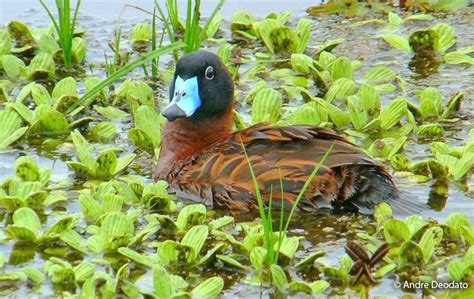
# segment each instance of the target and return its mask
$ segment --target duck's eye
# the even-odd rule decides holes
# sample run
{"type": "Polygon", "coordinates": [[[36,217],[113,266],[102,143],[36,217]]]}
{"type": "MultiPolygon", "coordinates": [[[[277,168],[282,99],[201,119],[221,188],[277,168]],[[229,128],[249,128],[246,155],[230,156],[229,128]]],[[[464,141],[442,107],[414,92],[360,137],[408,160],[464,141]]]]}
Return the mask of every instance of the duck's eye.
{"type": "Polygon", "coordinates": [[[205,75],[206,79],[211,80],[214,78],[214,71],[212,66],[208,66],[205,71],[205,75]]]}

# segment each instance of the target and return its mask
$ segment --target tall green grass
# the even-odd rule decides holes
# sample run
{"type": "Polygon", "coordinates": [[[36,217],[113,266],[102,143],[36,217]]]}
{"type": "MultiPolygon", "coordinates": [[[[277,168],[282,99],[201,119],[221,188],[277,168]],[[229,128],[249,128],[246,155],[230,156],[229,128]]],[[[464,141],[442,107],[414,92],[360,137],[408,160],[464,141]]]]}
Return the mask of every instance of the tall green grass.
{"type": "Polygon", "coordinates": [[[77,0],[75,10],[73,16],[71,20],[71,11],[70,0],[57,0],[55,1],[58,14],[58,21],[43,0],[40,0],[41,5],[42,5],[48,14],[56,30],[60,43],[62,50],[62,56],[65,66],[67,70],[71,70],[73,64],[72,51],[72,45],[73,37],[75,29],[77,16],[80,8],[81,0],[77,0]]]}
{"type": "Polygon", "coordinates": [[[283,238],[286,236],[290,223],[298,205],[309,185],[317,173],[328,157],[334,145],[334,142],[328,149],[316,166],[308,178],[293,204],[289,213],[286,218],[286,224],[285,221],[284,194],[283,179],[280,171],[280,191],[282,196],[281,201],[281,206],[278,225],[278,238],[276,241],[278,245],[276,252],[274,249],[275,239],[275,232],[273,228],[273,218],[272,214],[273,198],[273,186],[271,189],[268,203],[267,212],[265,212],[265,204],[260,191],[257,179],[247,152],[243,144],[242,145],[247,162],[249,166],[249,170],[251,174],[258,205],[261,220],[264,232],[264,236],[265,246],[267,250],[267,263],[270,275],[271,275],[270,266],[278,263],[278,257],[283,238]]]}
{"type": "MultiPolygon", "coordinates": [[[[186,45],[183,49],[184,53],[190,53],[199,49],[206,38],[206,33],[209,26],[226,0],[220,0],[203,26],[200,25],[200,10],[201,0],[187,0],[186,20],[182,21],[179,16],[178,1],[176,0],[166,0],[167,15],[157,0],[155,0],[155,6],[159,13],[171,42],[175,41],[176,37],[183,36],[182,39],[186,45]],[[182,35],[182,29],[184,29],[184,35],[182,35]],[[184,23],[184,28],[181,27],[184,23]]],[[[175,53],[175,60],[179,59],[177,53],[175,53]]]]}
{"type": "Polygon", "coordinates": [[[162,47],[156,49],[125,65],[110,75],[102,81],[76,101],[71,104],[66,111],[71,116],[73,116],[83,109],[85,107],[89,106],[94,100],[95,95],[101,91],[102,89],[132,70],[147,63],[160,56],[166,54],[170,53],[180,48],[184,47],[184,43],[180,42],[176,42],[169,45],[162,47]]]}

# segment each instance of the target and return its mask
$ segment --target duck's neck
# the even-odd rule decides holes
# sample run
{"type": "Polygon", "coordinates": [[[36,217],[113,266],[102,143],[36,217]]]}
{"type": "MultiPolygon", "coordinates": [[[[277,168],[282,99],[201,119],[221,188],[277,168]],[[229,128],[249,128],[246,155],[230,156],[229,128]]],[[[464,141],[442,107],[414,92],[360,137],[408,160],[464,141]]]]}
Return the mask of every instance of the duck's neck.
{"type": "Polygon", "coordinates": [[[178,119],[173,122],[166,122],[162,130],[162,141],[158,163],[155,175],[157,179],[165,179],[183,160],[208,147],[217,141],[229,136],[232,132],[232,127],[233,119],[232,114],[233,110],[231,107],[222,116],[196,121],[189,118],[182,118],[178,119]]]}

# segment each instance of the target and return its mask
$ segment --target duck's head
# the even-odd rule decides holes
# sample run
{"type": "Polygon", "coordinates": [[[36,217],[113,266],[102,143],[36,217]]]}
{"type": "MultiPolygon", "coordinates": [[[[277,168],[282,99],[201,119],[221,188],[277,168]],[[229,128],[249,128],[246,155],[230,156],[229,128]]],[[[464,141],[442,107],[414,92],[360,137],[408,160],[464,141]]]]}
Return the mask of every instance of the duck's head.
{"type": "Polygon", "coordinates": [[[173,81],[170,87],[170,104],[163,109],[162,113],[171,123],[179,118],[187,118],[197,121],[221,116],[232,108],[234,87],[232,79],[226,67],[218,56],[210,52],[204,51],[198,51],[186,55],[179,59],[176,68],[173,81]]]}

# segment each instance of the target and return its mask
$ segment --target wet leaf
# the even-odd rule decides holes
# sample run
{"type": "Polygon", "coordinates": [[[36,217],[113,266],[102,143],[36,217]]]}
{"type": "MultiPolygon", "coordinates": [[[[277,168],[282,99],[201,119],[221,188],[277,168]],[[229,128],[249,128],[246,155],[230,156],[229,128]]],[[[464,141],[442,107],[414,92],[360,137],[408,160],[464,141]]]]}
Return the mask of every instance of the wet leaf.
{"type": "Polygon", "coordinates": [[[411,241],[406,241],[400,246],[399,253],[399,258],[401,263],[405,265],[412,264],[422,264],[423,262],[423,252],[421,248],[415,242],[411,241]]]}
{"type": "Polygon", "coordinates": [[[208,227],[204,225],[198,225],[192,227],[184,236],[181,242],[183,245],[191,247],[193,250],[187,258],[188,262],[193,262],[197,257],[199,255],[208,235],[208,227]]]}
{"type": "Polygon", "coordinates": [[[456,43],[456,34],[453,28],[449,25],[442,23],[438,23],[440,24],[437,24],[432,27],[434,31],[435,31],[437,35],[437,39],[435,41],[435,49],[442,54],[444,53],[451,47],[456,43]]]}
{"type": "Polygon", "coordinates": [[[224,286],[224,282],[222,278],[218,277],[214,277],[206,280],[200,284],[195,288],[193,290],[191,293],[191,297],[196,299],[213,298],[217,298],[222,291],[222,290],[224,286]]]}
{"type": "Polygon", "coordinates": [[[26,67],[23,61],[15,56],[13,55],[1,55],[1,59],[0,64],[2,67],[4,71],[7,76],[8,77],[13,80],[17,80],[22,76],[24,76],[26,71],[26,67]]]}
{"type": "Polygon", "coordinates": [[[385,240],[389,243],[397,243],[402,241],[406,241],[410,239],[410,231],[406,223],[401,220],[397,219],[389,219],[385,222],[384,227],[384,232],[385,240]]]}
{"type": "Polygon", "coordinates": [[[390,101],[390,102],[382,111],[379,116],[380,122],[380,127],[385,130],[387,130],[391,128],[398,123],[399,123],[403,116],[404,116],[407,105],[406,100],[403,98],[399,97],[394,100],[390,101]]]}
{"type": "Polygon", "coordinates": [[[348,58],[344,57],[338,57],[332,64],[331,72],[332,80],[335,81],[341,78],[345,78],[352,81],[354,78],[352,65],[348,58]]]}
{"type": "Polygon", "coordinates": [[[441,241],[443,237],[443,230],[439,227],[432,227],[426,231],[423,235],[419,243],[419,245],[423,252],[423,262],[426,264],[430,261],[436,248],[439,244],[441,241]]]}
{"type": "Polygon", "coordinates": [[[451,64],[469,64],[474,65],[474,58],[466,54],[456,51],[452,52],[450,52],[445,55],[444,58],[446,63],[451,64]]]}
{"type": "Polygon", "coordinates": [[[281,267],[275,264],[273,264],[270,266],[272,281],[273,283],[277,288],[282,289],[286,288],[288,286],[288,282],[285,273],[281,267]]]}
{"type": "Polygon", "coordinates": [[[32,80],[52,78],[55,76],[55,71],[56,67],[53,58],[50,54],[46,53],[40,53],[34,57],[28,66],[26,70],[28,79],[32,80]]]}
{"type": "Polygon", "coordinates": [[[334,100],[342,100],[346,99],[346,97],[353,94],[355,90],[355,82],[349,79],[344,78],[340,78],[334,82],[333,83],[330,88],[326,94],[326,98],[329,103],[330,103],[334,100]]]}
{"type": "Polygon", "coordinates": [[[379,65],[381,66],[376,66],[371,68],[363,75],[362,80],[366,81],[372,84],[376,84],[389,82],[395,79],[396,75],[396,73],[389,68],[384,66],[379,65]]]}
{"type": "Polygon", "coordinates": [[[385,34],[380,36],[382,38],[393,47],[399,50],[401,50],[407,52],[411,52],[411,48],[407,39],[401,36],[400,36],[393,34],[385,34]]]}
{"type": "Polygon", "coordinates": [[[281,110],[282,106],[282,98],[279,92],[273,89],[264,88],[258,91],[255,96],[252,107],[252,123],[257,124],[263,122],[271,122],[276,123],[280,117],[281,110]]]}

